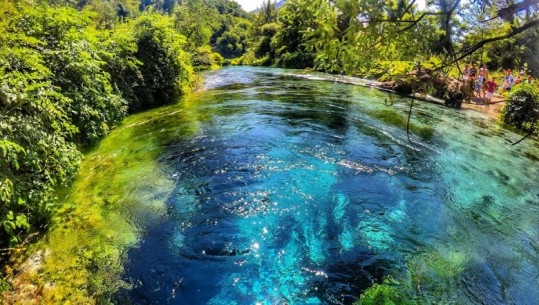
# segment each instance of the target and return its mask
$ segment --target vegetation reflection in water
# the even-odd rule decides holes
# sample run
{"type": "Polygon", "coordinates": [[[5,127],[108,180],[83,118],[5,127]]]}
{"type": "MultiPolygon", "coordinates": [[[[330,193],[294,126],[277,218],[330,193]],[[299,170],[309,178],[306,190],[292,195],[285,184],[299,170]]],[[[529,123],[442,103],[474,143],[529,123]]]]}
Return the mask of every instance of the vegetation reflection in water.
{"type": "Polygon", "coordinates": [[[289,71],[246,68],[229,68],[206,75],[208,90],[181,104],[130,117],[87,158],[64,213],[72,215],[68,223],[58,222],[48,240],[50,249],[44,267],[54,285],[49,289],[53,297],[72,298],[76,286],[85,282],[95,292],[102,295],[122,267],[122,250],[135,245],[126,255],[124,285],[114,297],[117,302],[184,304],[313,304],[352,303],[362,293],[362,304],[450,303],[469,304],[538,304],[539,296],[532,283],[539,277],[537,190],[537,143],[528,141],[517,147],[508,146],[506,140],[519,137],[476,113],[459,112],[424,103],[418,105],[413,116],[412,145],[407,142],[405,126],[407,104],[384,105],[386,94],[372,90],[308,78],[324,78],[318,75],[299,75],[289,71]],[[86,271],[75,271],[81,259],[86,271]],[[130,223],[138,229],[136,235],[130,228],[130,223]],[[58,272],[61,265],[68,273],[58,272]]]}

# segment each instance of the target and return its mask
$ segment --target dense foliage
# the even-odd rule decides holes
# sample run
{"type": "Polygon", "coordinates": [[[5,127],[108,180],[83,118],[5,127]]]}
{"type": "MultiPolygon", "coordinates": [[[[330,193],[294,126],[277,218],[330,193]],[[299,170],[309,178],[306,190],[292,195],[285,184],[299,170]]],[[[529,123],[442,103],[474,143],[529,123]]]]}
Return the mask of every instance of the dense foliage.
{"type": "Polygon", "coordinates": [[[187,40],[174,29],[174,23],[172,18],[156,14],[145,13],[136,19],[118,26],[112,37],[113,41],[109,44],[114,54],[114,48],[120,48],[120,52],[125,52],[125,46],[132,46],[133,53],[127,53],[123,60],[129,59],[132,63],[116,62],[111,71],[115,82],[119,88],[123,88],[124,97],[130,101],[128,108],[132,111],[140,110],[159,105],[171,103],[186,91],[192,77],[192,70],[190,56],[183,48],[187,40]]]}
{"type": "Polygon", "coordinates": [[[193,80],[190,54],[183,50],[186,39],[175,30],[173,18],[158,13],[146,12],[108,29],[103,29],[98,13],[90,9],[79,11],[72,7],[59,4],[53,5],[40,1],[1,0],[0,5],[0,113],[0,224],[0,236],[3,246],[19,242],[26,232],[46,224],[57,203],[55,190],[70,183],[77,170],[81,157],[80,148],[94,144],[103,137],[130,112],[172,102],[187,91],[193,80]]]}
{"type": "Polygon", "coordinates": [[[539,93],[536,87],[527,84],[523,84],[515,87],[509,95],[507,99],[507,102],[503,110],[502,115],[504,123],[508,124],[524,131],[529,132],[537,132],[539,129],[539,93]]]}
{"type": "Polygon", "coordinates": [[[404,74],[417,67],[417,63],[436,63],[433,68],[439,71],[456,74],[459,70],[458,65],[471,62],[486,63],[492,71],[507,68],[523,70],[535,76],[539,70],[537,56],[533,56],[539,47],[537,40],[538,13],[536,6],[539,1],[525,1],[521,3],[498,1],[470,1],[450,0],[422,1],[404,0],[382,1],[288,0],[279,8],[271,1],[267,1],[253,16],[246,54],[236,62],[245,64],[302,68],[307,67],[333,73],[357,75],[370,77],[395,78],[404,74]]]}

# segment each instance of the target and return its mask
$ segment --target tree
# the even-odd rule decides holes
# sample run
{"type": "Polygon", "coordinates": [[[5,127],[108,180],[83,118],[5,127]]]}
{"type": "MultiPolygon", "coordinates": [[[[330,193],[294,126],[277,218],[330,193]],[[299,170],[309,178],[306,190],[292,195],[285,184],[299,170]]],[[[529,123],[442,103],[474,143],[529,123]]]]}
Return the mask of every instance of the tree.
{"type": "Polygon", "coordinates": [[[145,13],[131,20],[117,24],[113,30],[97,29],[95,22],[96,13],[90,10],[90,4],[79,11],[70,6],[25,0],[0,0],[0,61],[0,246],[4,247],[18,243],[30,231],[45,227],[58,203],[56,192],[70,183],[76,173],[81,157],[80,148],[94,145],[127,115],[128,109],[134,111],[175,101],[190,85],[192,70],[189,55],[183,49],[185,38],[175,31],[171,17],[153,13],[145,13]]]}
{"type": "Polygon", "coordinates": [[[332,72],[353,73],[369,70],[376,61],[384,58],[394,60],[400,57],[409,60],[408,56],[401,56],[408,50],[414,50],[418,61],[422,61],[433,55],[442,56],[439,68],[450,66],[478,51],[486,44],[511,38],[539,25],[539,17],[537,7],[539,0],[528,0],[517,3],[498,1],[477,0],[464,3],[460,0],[439,0],[429,1],[426,9],[422,11],[418,10],[415,0],[379,1],[374,4],[368,0],[353,1],[341,0],[315,0],[305,4],[314,10],[315,24],[304,37],[305,43],[309,50],[317,54],[316,64],[320,69],[332,72]],[[395,56],[385,56],[393,53],[400,53],[395,56]],[[399,42],[398,46],[393,45],[395,41],[399,42]]]}
{"type": "Polygon", "coordinates": [[[309,52],[303,44],[303,34],[310,28],[314,27],[314,21],[313,14],[302,0],[288,0],[278,12],[278,21],[280,25],[279,29],[272,42],[276,51],[276,65],[284,67],[301,68],[314,67],[314,62],[315,54],[309,52]]]}
{"type": "Polygon", "coordinates": [[[191,0],[181,4],[174,12],[174,20],[176,29],[187,38],[188,44],[188,48],[192,50],[210,43],[210,39],[213,33],[218,27],[218,10],[203,0],[191,0]]]}

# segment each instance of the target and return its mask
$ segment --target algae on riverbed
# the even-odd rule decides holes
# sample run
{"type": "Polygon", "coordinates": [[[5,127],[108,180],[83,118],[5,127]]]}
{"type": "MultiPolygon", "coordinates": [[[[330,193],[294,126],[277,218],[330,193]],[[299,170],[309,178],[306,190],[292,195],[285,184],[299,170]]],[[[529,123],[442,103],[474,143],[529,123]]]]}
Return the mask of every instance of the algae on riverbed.
{"type": "Polygon", "coordinates": [[[201,118],[190,119],[190,102],[185,102],[129,117],[92,151],[88,153],[81,166],[78,177],[63,200],[63,205],[53,218],[49,231],[43,240],[29,248],[26,255],[32,262],[33,268],[20,267],[9,275],[14,285],[14,290],[6,294],[5,299],[8,303],[19,304],[57,304],[67,302],[71,304],[90,304],[108,300],[110,295],[124,284],[120,279],[124,251],[136,243],[140,228],[136,228],[128,219],[138,219],[143,213],[145,221],[151,221],[146,215],[152,215],[158,218],[166,212],[166,199],[173,188],[173,179],[166,176],[166,170],[156,161],[164,145],[172,138],[195,133],[198,129],[197,123],[201,118]]]}

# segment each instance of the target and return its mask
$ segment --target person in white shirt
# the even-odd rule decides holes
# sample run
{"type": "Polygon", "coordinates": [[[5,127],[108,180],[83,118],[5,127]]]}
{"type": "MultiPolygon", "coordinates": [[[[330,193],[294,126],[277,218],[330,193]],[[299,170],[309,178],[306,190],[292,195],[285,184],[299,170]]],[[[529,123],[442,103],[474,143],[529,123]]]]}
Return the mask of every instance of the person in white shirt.
{"type": "Polygon", "coordinates": [[[505,75],[502,81],[502,91],[510,91],[513,86],[515,81],[510,69],[506,69],[505,71],[505,75]]]}

